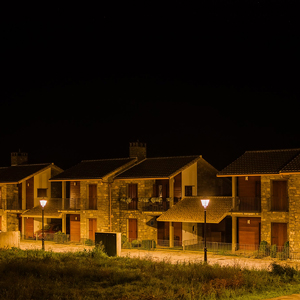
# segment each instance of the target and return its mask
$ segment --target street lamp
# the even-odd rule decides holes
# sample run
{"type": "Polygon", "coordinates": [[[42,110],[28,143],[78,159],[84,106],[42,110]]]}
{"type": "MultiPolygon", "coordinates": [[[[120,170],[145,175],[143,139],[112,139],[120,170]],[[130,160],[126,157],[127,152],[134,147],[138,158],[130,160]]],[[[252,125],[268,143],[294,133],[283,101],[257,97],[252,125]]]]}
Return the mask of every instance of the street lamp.
{"type": "Polygon", "coordinates": [[[208,199],[201,199],[202,206],[204,207],[204,262],[207,263],[207,254],[206,237],[206,209],[208,205],[210,200],[208,199]]]}
{"type": "Polygon", "coordinates": [[[40,204],[42,208],[42,250],[45,250],[44,243],[44,208],[47,203],[47,200],[42,199],[41,201],[40,199],[40,204]]]}

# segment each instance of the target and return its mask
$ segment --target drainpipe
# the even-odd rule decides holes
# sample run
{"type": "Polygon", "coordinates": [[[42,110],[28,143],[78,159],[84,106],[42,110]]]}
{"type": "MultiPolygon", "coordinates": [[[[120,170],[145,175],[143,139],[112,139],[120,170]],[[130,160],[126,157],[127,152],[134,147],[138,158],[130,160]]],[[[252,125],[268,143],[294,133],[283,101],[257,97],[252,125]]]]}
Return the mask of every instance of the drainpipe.
{"type": "Polygon", "coordinates": [[[109,191],[109,227],[111,233],[112,231],[112,206],[111,191],[111,183],[108,183],[109,191]]]}

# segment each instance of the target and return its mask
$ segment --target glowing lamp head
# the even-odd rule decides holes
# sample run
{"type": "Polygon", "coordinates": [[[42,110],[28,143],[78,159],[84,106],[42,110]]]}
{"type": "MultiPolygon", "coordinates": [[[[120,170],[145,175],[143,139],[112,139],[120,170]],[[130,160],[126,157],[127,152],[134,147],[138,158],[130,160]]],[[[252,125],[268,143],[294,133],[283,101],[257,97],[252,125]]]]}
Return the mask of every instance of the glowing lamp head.
{"type": "Polygon", "coordinates": [[[47,202],[47,200],[40,200],[40,204],[42,207],[43,208],[44,208],[47,202]]]}
{"type": "Polygon", "coordinates": [[[210,200],[208,199],[201,199],[202,207],[203,205],[204,209],[206,209],[208,205],[210,200]]]}

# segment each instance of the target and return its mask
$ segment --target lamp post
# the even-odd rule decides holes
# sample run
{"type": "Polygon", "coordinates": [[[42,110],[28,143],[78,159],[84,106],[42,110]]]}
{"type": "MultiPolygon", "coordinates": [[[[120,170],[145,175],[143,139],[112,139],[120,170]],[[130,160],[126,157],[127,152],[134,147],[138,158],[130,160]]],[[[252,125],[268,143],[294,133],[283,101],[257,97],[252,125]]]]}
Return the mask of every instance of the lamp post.
{"type": "Polygon", "coordinates": [[[40,204],[42,208],[42,250],[45,250],[44,243],[44,208],[47,202],[47,200],[43,200],[45,199],[41,200],[40,199],[40,204]]]}
{"type": "Polygon", "coordinates": [[[202,205],[204,208],[204,262],[207,263],[207,254],[206,237],[206,209],[208,205],[210,200],[208,199],[202,199],[201,201],[202,205]]]}

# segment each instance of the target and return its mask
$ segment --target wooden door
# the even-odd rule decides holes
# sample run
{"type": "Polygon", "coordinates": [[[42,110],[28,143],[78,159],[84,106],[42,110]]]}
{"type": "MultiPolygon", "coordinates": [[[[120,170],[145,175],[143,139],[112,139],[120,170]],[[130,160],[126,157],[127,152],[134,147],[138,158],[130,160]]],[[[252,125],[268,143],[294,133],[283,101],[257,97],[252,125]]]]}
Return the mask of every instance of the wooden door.
{"type": "Polygon", "coordinates": [[[97,229],[97,219],[95,218],[91,218],[93,219],[89,219],[89,239],[93,240],[94,242],[95,238],[95,233],[97,229]]]}
{"type": "Polygon", "coordinates": [[[157,239],[158,245],[164,246],[162,245],[169,245],[169,222],[157,222],[157,239]]]}
{"type": "Polygon", "coordinates": [[[174,177],[174,204],[176,203],[181,199],[182,195],[182,177],[180,172],[179,174],[174,177]]]}
{"type": "Polygon", "coordinates": [[[29,178],[31,179],[26,180],[26,209],[30,209],[34,207],[34,177],[29,178]]]}
{"type": "Polygon", "coordinates": [[[80,208],[79,204],[80,196],[80,181],[71,181],[70,184],[70,201],[69,208],[72,209],[78,209],[80,208]]]}
{"type": "Polygon", "coordinates": [[[130,242],[137,239],[138,237],[138,236],[137,219],[128,219],[128,224],[129,230],[128,228],[129,240],[130,242]]]}
{"type": "Polygon", "coordinates": [[[22,183],[19,183],[18,186],[18,209],[22,209],[22,183]]]}
{"type": "Polygon", "coordinates": [[[245,218],[238,218],[238,228],[239,248],[245,250],[255,250],[258,246],[260,242],[260,225],[261,219],[259,218],[247,217],[245,218]]]}
{"type": "Polygon", "coordinates": [[[274,180],[272,186],[272,203],[271,207],[273,211],[288,211],[288,206],[287,181],[281,180],[274,180]]]}
{"type": "Polygon", "coordinates": [[[182,246],[182,223],[180,222],[173,222],[174,232],[174,246],[182,246]]]}
{"type": "Polygon", "coordinates": [[[91,209],[96,210],[97,208],[97,184],[90,184],[89,187],[89,209],[91,209]]]}
{"type": "Polygon", "coordinates": [[[128,205],[128,209],[133,210],[137,210],[138,206],[138,185],[136,184],[128,184],[128,198],[129,196],[132,200],[128,205]]]}
{"type": "MultiPolygon", "coordinates": [[[[0,186],[0,209],[2,209],[2,189],[0,186]]],[[[1,222],[0,225],[1,226],[1,222]]],[[[0,229],[1,231],[1,228],[0,229]]]]}
{"type": "Polygon", "coordinates": [[[287,241],[287,223],[272,223],[271,228],[271,233],[272,237],[271,242],[272,245],[276,245],[280,247],[283,247],[285,242],[287,241]]]}
{"type": "Polygon", "coordinates": [[[70,215],[70,241],[75,242],[79,242],[80,240],[80,215],[76,214],[77,215],[73,214],[75,215],[70,215]]]}
{"type": "Polygon", "coordinates": [[[28,217],[29,218],[25,218],[25,238],[33,238],[34,236],[34,218],[28,217]]]}

